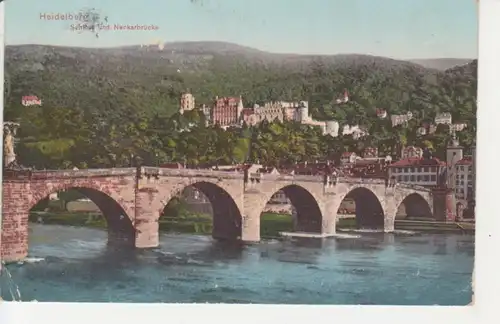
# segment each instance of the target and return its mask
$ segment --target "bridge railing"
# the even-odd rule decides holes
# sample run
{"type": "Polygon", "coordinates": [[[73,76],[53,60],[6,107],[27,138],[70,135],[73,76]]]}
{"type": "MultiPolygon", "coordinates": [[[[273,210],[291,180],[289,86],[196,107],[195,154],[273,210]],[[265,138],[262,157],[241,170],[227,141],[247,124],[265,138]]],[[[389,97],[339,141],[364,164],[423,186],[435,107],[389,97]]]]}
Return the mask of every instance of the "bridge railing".
{"type": "Polygon", "coordinates": [[[114,176],[135,175],[136,169],[134,168],[113,168],[109,169],[93,169],[71,170],[35,170],[31,171],[31,178],[34,179],[67,178],[95,177],[98,176],[114,176]]]}
{"type": "Polygon", "coordinates": [[[431,190],[431,189],[421,186],[412,184],[398,183],[398,187],[402,188],[418,190],[419,191],[423,191],[430,192],[431,190]]]}
{"type": "Polygon", "coordinates": [[[203,177],[212,178],[216,177],[225,178],[243,178],[244,173],[241,171],[217,171],[205,169],[175,169],[171,168],[151,167],[142,167],[142,172],[148,174],[155,174],[167,176],[173,176],[196,177],[203,177]]]}
{"type": "Polygon", "coordinates": [[[351,184],[385,184],[385,180],[379,179],[359,178],[339,177],[338,180],[338,182],[346,183],[351,184]]]}

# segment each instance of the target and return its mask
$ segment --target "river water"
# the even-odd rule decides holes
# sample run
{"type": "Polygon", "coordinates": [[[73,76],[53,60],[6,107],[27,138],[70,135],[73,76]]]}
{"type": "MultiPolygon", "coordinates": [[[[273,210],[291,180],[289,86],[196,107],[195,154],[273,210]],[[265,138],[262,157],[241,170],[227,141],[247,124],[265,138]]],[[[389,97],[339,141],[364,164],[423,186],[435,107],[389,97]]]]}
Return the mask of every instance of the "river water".
{"type": "MultiPolygon", "coordinates": [[[[230,246],[215,242],[208,236],[161,234],[160,239],[161,245],[158,249],[126,251],[107,248],[107,232],[96,229],[30,224],[30,258],[23,264],[12,264],[7,267],[25,300],[64,302],[101,302],[230,303],[318,304],[465,305],[470,302],[472,293],[471,282],[474,254],[474,236],[440,234],[413,236],[401,236],[377,233],[361,233],[359,238],[309,239],[278,241],[267,241],[251,246],[230,246]]],[[[9,301],[7,285],[3,279],[2,296],[9,301]]]]}

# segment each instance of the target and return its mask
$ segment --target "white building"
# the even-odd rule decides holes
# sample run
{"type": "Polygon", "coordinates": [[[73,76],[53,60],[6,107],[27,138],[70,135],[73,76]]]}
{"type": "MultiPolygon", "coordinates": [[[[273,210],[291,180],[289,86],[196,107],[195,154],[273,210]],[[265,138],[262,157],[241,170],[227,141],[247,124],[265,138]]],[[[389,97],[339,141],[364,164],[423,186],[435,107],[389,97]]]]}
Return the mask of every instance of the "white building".
{"type": "Polygon", "coordinates": [[[352,135],[354,139],[358,139],[363,137],[369,135],[369,133],[361,128],[359,125],[354,125],[352,126],[348,125],[344,125],[342,129],[342,135],[352,135]]]}
{"type": "Polygon", "coordinates": [[[399,183],[413,184],[415,185],[432,187],[438,185],[439,175],[446,167],[446,163],[436,158],[408,157],[389,165],[389,178],[393,178],[399,183]]]}
{"type": "Polygon", "coordinates": [[[413,119],[413,113],[410,111],[409,110],[406,114],[398,115],[392,115],[391,118],[391,122],[393,127],[400,125],[406,124],[407,123],[411,120],[413,119]]]}
{"type": "Polygon", "coordinates": [[[467,200],[472,193],[473,195],[474,185],[474,180],[473,161],[472,157],[465,157],[457,162],[455,166],[455,180],[454,189],[457,200],[467,200]]]}
{"type": "Polygon", "coordinates": [[[435,118],[435,124],[437,125],[441,124],[450,125],[452,124],[452,117],[450,113],[440,113],[442,114],[438,114],[435,118]]]}

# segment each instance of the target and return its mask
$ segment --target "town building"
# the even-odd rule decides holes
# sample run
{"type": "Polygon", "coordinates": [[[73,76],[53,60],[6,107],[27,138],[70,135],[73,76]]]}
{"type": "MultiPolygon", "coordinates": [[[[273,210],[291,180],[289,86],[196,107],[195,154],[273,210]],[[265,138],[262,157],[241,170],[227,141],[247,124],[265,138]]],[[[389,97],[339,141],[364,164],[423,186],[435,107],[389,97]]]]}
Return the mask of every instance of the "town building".
{"type": "Polygon", "coordinates": [[[460,160],[456,163],[454,172],[455,174],[455,183],[454,188],[456,199],[459,200],[468,201],[473,194],[474,188],[473,181],[474,183],[473,162],[472,157],[468,156],[460,160]]]}
{"type": "Polygon", "coordinates": [[[413,119],[413,113],[410,111],[409,110],[406,114],[396,115],[391,115],[391,122],[393,127],[395,127],[399,125],[404,125],[408,123],[409,121],[413,119]]]}
{"type": "Polygon", "coordinates": [[[342,154],[340,160],[341,165],[351,164],[356,162],[357,156],[357,154],[353,152],[345,152],[343,153],[342,154]]]}
{"type": "Polygon", "coordinates": [[[441,114],[437,114],[435,118],[434,123],[437,125],[441,124],[450,125],[452,124],[452,118],[451,113],[439,113],[441,114]]]}
{"type": "Polygon", "coordinates": [[[241,96],[239,97],[224,97],[222,98],[216,97],[213,107],[212,106],[210,117],[211,123],[216,124],[222,127],[234,126],[239,124],[241,115],[244,108],[243,103],[241,96]]]}
{"type": "Polygon", "coordinates": [[[385,119],[387,116],[387,111],[383,109],[379,108],[377,108],[376,111],[377,117],[381,119],[385,119]]]}
{"type": "Polygon", "coordinates": [[[353,139],[359,139],[368,135],[370,134],[365,130],[363,129],[358,125],[352,125],[354,126],[348,125],[344,125],[342,129],[342,135],[346,136],[347,135],[352,135],[353,139]]]}
{"type": "Polygon", "coordinates": [[[421,156],[412,156],[410,157],[406,157],[390,165],[388,172],[389,179],[395,179],[397,183],[403,183],[429,187],[436,187],[439,183],[439,176],[446,167],[446,163],[430,156],[425,157],[421,156]]]}
{"type": "Polygon", "coordinates": [[[413,146],[412,146],[403,147],[403,148],[401,152],[401,159],[416,158],[414,157],[422,158],[423,156],[423,152],[424,152],[422,148],[413,146]]]}
{"type": "Polygon", "coordinates": [[[346,152],[341,155],[341,173],[346,176],[353,177],[380,179],[385,179],[387,174],[387,168],[393,160],[390,156],[382,157],[378,157],[378,149],[374,147],[365,148],[361,157],[352,152],[346,152]]]}
{"type": "Polygon", "coordinates": [[[454,123],[450,125],[450,132],[460,132],[467,128],[467,124],[462,122],[457,122],[459,123],[454,123]]]}
{"type": "Polygon", "coordinates": [[[195,107],[195,97],[190,93],[185,93],[181,95],[180,104],[180,111],[179,109],[180,114],[182,114],[186,111],[190,111],[194,109],[195,107]]]}

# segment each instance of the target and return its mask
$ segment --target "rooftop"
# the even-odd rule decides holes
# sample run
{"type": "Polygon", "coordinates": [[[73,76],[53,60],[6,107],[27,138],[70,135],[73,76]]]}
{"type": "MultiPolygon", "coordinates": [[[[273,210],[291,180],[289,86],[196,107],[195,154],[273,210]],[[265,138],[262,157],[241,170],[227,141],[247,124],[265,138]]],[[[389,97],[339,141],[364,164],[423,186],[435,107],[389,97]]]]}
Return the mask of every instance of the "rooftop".
{"type": "Polygon", "coordinates": [[[446,162],[440,160],[436,158],[426,159],[427,158],[413,157],[411,158],[403,159],[396,162],[390,165],[389,167],[401,167],[420,166],[446,166],[446,162]]]}
{"type": "Polygon", "coordinates": [[[456,163],[456,165],[472,165],[473,161],[472,162],[472,157],[468,156],[466,157],[465,157],[461,160],[456,163]]]}

